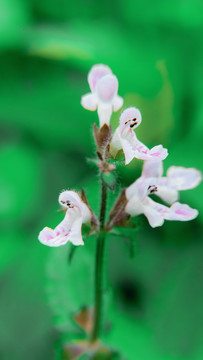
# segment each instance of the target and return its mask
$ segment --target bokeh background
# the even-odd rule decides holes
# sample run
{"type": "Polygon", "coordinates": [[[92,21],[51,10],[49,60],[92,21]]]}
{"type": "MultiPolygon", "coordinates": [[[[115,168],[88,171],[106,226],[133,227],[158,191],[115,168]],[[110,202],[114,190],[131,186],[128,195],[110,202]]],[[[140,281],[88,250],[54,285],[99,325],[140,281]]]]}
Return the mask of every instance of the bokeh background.
{"type": "MultiPolygon", "coordinates": [[[[137,132],[138,138],[150,147],[160,143],[169,149],[169,155],[165,162],[165,169],[172,165],[202,168],[203,68],[203,4],[201,0],[161,0],[140,2],[136,0],[101,1],[87,0],[0,0],[0,169],[0,220],[0,360],[42,360],[61,359],[61,345],[78,334],[70,317],[70,313],[91,302],[92,278],[86,275],[84,267],[92,271],[94,241],[88,243],[82,253],[80,249],[75,253],[71,269],[67,264],[68,245],[62,249],[50,249],[40,244],[37,239],[39,231],[46,225],[53,227],[60,221],[62,216],[58,211],[57,199],[60,190],[85,188],[94,211],[98,210],[98,179],[94,177],[96,170],[86,162],[86,158],[94,156],[94,144],[92,134],[92,124],[98,121],[96,113],[87,112],[80,105],[80,96],[88,92],[87,73],[94,63],[108,64],[119,79],[119,94],[125,98],[124,106],[135,105],[142,111],[143,121],[137,132]]],[[[181,201],[200,210],[199,218],[189,223],[166,223],[159,229],[151,230],[145,220],[136,235],[133,259],[129,254],[129,250],[124,241],[113,236],[107,240],[106,265],[109,280],[106,289],[107,304],[106,327],[103,340],[112,347],[120,349],[124,360],[201,360],[203,356],[203,320],[202,263],[203,247],[201,239],[201,225],[203,221],[203,186],[181,193],[181,201]]],[[[120,166],[118,170],[118,181],[120,185],[128,185],[140,174],[141,162],[135,161],[126,167],[120,166]]],[[[115,128],[120,112],[114,114],[112,123],[115,128]]]]}

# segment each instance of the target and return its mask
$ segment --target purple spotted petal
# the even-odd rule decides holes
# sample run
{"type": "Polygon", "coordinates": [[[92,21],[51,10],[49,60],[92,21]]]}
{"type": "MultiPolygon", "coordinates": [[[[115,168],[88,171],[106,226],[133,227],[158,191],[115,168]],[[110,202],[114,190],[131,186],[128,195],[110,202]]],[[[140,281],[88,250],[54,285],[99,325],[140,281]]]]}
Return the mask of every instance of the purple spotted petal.
{"type": "Polygon", "coordinates": [[[133,129],[134,129],[139,126],[142,120],[141,114],[139,110],[138,109],[134,107],[130,107],[123,111],[120,118],[120,125],[123,127],[130,127],[133,129]]]}

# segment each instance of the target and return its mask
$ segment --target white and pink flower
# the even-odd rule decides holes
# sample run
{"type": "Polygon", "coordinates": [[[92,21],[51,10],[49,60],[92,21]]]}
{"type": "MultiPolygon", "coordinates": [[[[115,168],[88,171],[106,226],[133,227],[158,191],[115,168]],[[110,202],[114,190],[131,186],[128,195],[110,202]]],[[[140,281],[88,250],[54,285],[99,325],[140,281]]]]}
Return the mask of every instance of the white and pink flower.
{"type": "Polygon", "coordinates": [[[149,197],[150,194],[159,194],[159,183],[154,180],[156,180],[155,176],[154,178],[142,176],[126,189],[126,197],[128,201],[124,211],[131,216],[137,216],[143,213],[147,218],[150,224],[154,228],[163,225],[164,220],[171,220],[188,221],[193,219],[197,217],[198,213],[197,209],[193,209],[187,205],[176,202],[170,207],[160,204],[156,202],[149,197]]]}
{"type": "Polygon", "coordinates": [[[101,127],[105,124],[109,125],[111,116],[113,111],[117,111],[122,107],[123,103],[123,98],[117,94],[118,90],[118,81],[117,77],[113,74],[111,70],[107,65],[99,64],[92,67],[88,75],[88,81],[90,88],[91,92],[83,96],[82,95],[81,104],[85,109],[93,111],[97,110],[99,118],[100,126],[101,127]]]}
{"type": "Polygon", "coordinates": [[[182,167],[172,166],[167,170],[166,176],[163,176],[163,162],[161,161],[152,162],[148,161],[145,161],[143,166],[142,177],[144,178],[148,178],[150,182],[156,184],[157,188],[156,195],[160,197],[164,201],[171,204],[179,199],[179,191],[185,190],[192,189],[199,185],[202,179],[202,175],[200,171],[194,168],[186,168],[182,167]]]}
{"type": "Polygon", "coordinates": [[[121,148],[124,152],[125,160],[125,164],[129,164],[133,158],[141,159],[144,160],[157,161],[158,159],[163,160],[167,157],[168,153],[167,149],[166,149],[161,145],[156,146],[151,149],[147,147],[137,139],[134,129],[139,126],[142,120],[141,114],[139,110],[134,107],[130,107],[123,111],[120,118],[120,124],[117,128],[113,136],[111,143],[111,152],[114,157],[121,148]]]}
{"type": "Polygon", "coordinates": [[[59,198],[59,202],[62,206],[64,210],[68,209],[67,210],[64,218],[59,225],[57,225],[55,229],[53,229],[46,227],[41,231],[38,238],[41,243],[48,246],[53,247],[57,247],[65,244],[69,241],[74,245],[84,245],[81,232],[82,224],[90,222],[91,218],[91,213],[89,209],[86,204],[82,201],[77,193],[73,191],[65,191],[60,194],[59,198]]]}

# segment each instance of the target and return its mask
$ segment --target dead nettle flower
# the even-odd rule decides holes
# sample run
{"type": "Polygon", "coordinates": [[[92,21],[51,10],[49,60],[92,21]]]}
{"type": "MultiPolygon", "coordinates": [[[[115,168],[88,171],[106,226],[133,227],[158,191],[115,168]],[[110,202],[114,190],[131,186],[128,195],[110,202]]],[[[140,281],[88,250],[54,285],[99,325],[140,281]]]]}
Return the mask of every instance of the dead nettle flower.
{"type": "Polygon", "coordinates": [[[123,98],[117,95],[118,89],[118,81],[117,77],[113,74],[111,70],[107,65],[100,64],[98,65],[94,65],[91,69],[88,75],[88,81],[91,91],[92,92],[82,96],[81,104],[85,109],[93,111],[97,110],[99,118],[100,126],[101,128],[105,124],[109,125],[111,116],[113,111],[117,111],[122,107],[123,103],[123,98]]]}
{"type": "Polygon", "coordinates": [[[198,186],[202,179],[202,175],[200,171],[194,168],[186,168],[182,167],[172,166],[167,170],[166,176],[163,176],[163,162],[161,161],[152,162],[148,161],[145,161],[143,167],[142,173],[142,177],[148,178],[151,184],[156,184],[158,190],[154,193],[158,196],[164,201],[171,204],[179,199],[179,191],[192,189],[198,186]]]}
{"type": "Polygon", "coordinates": [[[153,178],[141,176],[138,180],[135,181],[132,185],[127,188],[125,193],[128,201],[124,211],[131,216],[137,216],[143,213],[147,218],[150,224],[153,228],[159,226],[163,225],[164,220],[173,220],[186,221],[191,220],[197,217],[198,211],[192,208],[187,205],[176,202],[170,207],[160,204],[152,200],[148,195],[159,193],[159,185],[157,186],[156,178],[153,178]]]}
{"type": "Polygon", "coordinates": [[[168,153],[167,149],[166,149],[161,145],[156,146],[150,149],[138,140],[133,130],[140,125],[142,119],[140,111],[134,107],[130,107],[123,111],[120,118],[120,124],[117,128],[114,134],[112,139],[110,151],[113,156],[116,156],[117,152],[122,148],[124,153],[125,159],[125,164],[129,164],[134,157],[138,159],[146,160],[150,160],[150,161],[159,159],[163,160],[167,157],[168,153]]]}
{"type": "Polygon", "coordinates": [[[92,215],[90,210],[87,205],[83,202],[78,194],[74,191],[65,191],[60,194],[59,198],[59,202],[63,208],[66,212],[65,217],[58,226],[54,229],[46,227],[41,231],[38,238],[41,243],[48,246],[53,247],[64,245],[69,241],[74,245],[84,245],[82,238],[81,232],[81,228],[83,223],[90,223],[92,215]]]}

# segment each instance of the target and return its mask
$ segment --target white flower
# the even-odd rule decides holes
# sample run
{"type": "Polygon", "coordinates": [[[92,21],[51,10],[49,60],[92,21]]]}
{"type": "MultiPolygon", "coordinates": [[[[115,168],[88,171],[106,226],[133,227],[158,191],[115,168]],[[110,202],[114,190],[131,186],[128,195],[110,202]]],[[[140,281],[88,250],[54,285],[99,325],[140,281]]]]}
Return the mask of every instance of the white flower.
{"type": "Polygon", "coordinates": [[[91,69],[88,75],[88,81],[91,91],[92,92],[82,96],[81,104],[85,109],[93,111],[97,110],[101,128],[105,123],[109,126],[111,116],[113,111],[117,111],[122,107],[123,103],[123,98],[117,95],[118,89],[118,82],[117,77],[113,74],[111,70],[107,65],[100,64],[98,65],[94,65],[91,69]]]}
{"type": "Polygon", "coordinates": [[[161,161],[152,162],[148,161],[145,161],[143,166],[142,177],[150,179],[149,181],[153,184],[156,184],[157,188],[156,195],[160,197],[164,201],[170,204],[178,200],[179,196],[179,190],[185,190],[192,189],[199,185],[202,179],[201,172],[194,168],[186,168],[182,167],[172,166],[167,170],[167,175],[163,177],[163,162],[161,161]]]}
{"type": "Polygon", "coordinates": [[[156,183],[153,183],[152,178],[148,178],[142,176],[126,189],[126,197],[128,201],[125,209],[126,213],[132,216],[137,216],[143,214],[148,218],[149,223],[153,228],[159,226],[163,225],[164,220],[173,220],[186,221],[191,220],[197,217],[198,211],[189,207],[188,205],[176,202],[170,207],[160,204],[152,200],[149,196],[150,194],[155,193],[155,194],[160,190],[156,183]]]}
{"type": "Polygon", "coordinates": [[[65,217],[61,222],[55,229],[53,229],[46,227],[40,232],[39,237],[39,241],[45,245],[52,247],[64,245],[69,241],[74,245],[84,245],[82,238],[81,230],[82,224],[90,221],[91,217],[91,213],[89,209],[86,204],[82,201],[77,193],[73,191],[65,191],[60,194],[59,199],[59,203],[64,207],[62,208],[67,209],[65,217]]]}
{"type": "Polygon", "coordinates": [[[142,143],[138,140],[133,130],[140,125],[142,120],[140,111],[134,107],[130,107],[125,110],[121,115],[120,120],[120,124],[117,128],[113,136],[111,144],[111,150],[112,155],[116,155],[117,152],[122,148],[124,153],[125,159],[125,164],[129,164],[134,157],[138,159],[147,160],[155,160],[160,159],[162,160],[166,158],[169,152],[161,145],[156,146],[151,149],[149,149],[142,143]]]}

